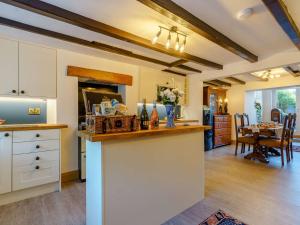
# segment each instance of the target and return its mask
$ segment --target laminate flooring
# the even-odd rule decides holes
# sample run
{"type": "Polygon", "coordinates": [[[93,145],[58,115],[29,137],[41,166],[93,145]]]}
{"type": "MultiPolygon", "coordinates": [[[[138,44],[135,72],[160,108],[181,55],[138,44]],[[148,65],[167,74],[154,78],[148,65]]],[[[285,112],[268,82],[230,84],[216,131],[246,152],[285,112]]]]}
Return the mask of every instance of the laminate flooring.
{"type": "MultiPolygon", "coordinates": [[[[250,225],[300,225],[300,153],[295,153],[293,161],[281,169],[280,157],[271,157],[269,164],[263,164],[259,162],[245,160],[242,155],[234,157],[234,146],[226,146],[205,153],[205,164],[206,184],[205,199],[163,224],[164,225],[197,225],[217,210],[221,209],[250,225]]],[[[0,225],[85,225],[85,184],[77,182],[63,184],[63,189],[61,193],[53,193],[30,199],[7,205],[0,207],[0,225]]]]}

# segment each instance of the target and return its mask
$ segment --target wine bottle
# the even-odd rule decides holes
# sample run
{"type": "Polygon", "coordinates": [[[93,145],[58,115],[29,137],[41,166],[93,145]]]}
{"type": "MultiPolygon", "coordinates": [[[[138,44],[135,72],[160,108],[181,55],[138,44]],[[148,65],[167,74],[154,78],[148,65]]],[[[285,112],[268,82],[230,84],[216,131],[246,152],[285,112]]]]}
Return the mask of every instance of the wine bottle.
{"type": "Polygon", "coordinates": [[[149,128],[149,118],[146,107],[146,99],[144,99],[143,107],[140,117],[140,124],[141,130],[148,130],[149,128]]]}
{"type": "Polygon", "coordinates": [[[155,100],[153,103],[153,108],[150,119],[150,125],[151,129],[155,129],[159,127],[159,116],[157,111],[156,102],[155,100]]]}

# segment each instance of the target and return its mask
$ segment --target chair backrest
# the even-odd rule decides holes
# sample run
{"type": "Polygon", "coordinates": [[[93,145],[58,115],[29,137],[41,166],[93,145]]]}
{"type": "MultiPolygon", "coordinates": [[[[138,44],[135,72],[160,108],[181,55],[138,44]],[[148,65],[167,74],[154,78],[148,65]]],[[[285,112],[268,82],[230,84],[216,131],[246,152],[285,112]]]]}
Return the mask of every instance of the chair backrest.
{"type": "Polygon", "coordinates": [[[243,113],[244,126],[249,126],[250,124],[249,115],[245,113],[243,113]]]}
{"type": "Polygon", "coordinates": [[[295,112],[292,116],[291,132],[291,138],[292,140],[294,136],[294,132],[296,127],[296,121],[297,115],[295,112]]]}
{"type": "Polygon", "coordinates": [[[291,135],[292,120],[292,116],[293,115],[289,114],[285,116],[284,115],[283,124],[283,128],[281,140],[281,145],[283,146],[284,141],[285,141],[289,142],[291,135]]]}
{"type": "Polygon", "coordinates": [[[283,122],[281,120],[282,111],[281,110],[277,108],[273,108],[271,111],[271,121],[277,122],[279,123],[283,122]]]}
{"type": "Polygon", "coordinates": [[[242,133],[242,130],[244,126],[244,118],[242,114],[237,113],[235,114],[234,115],[235,129],[236,139],[238,139],[239,133],[242,133]]]}

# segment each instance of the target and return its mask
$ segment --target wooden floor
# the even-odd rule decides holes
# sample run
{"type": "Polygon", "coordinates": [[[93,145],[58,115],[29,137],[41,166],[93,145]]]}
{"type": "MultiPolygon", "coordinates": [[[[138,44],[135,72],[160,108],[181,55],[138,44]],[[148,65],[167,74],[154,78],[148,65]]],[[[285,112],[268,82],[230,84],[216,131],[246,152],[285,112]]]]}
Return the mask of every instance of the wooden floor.
{"type": "MultiPolygon", "coordinates": [[[[163,225],[197,225],[215,211],[221,209],[251,225],[300,225],[300,153],[295,153],[294,161],[282,169],[280,163],[280,158],[272,157],[270,164],[266,165],[258,162],[244,160],[242,155],[235,158],[233,146],[230,146],[217,149],[206,153],[206,199],[167,222],[163,225]]],[[[62,193],[54,193],[8,205],[0,207],[0,225],[85,225],[85,185],[81,183],[71,183],[64,185],[62,193]]]]}

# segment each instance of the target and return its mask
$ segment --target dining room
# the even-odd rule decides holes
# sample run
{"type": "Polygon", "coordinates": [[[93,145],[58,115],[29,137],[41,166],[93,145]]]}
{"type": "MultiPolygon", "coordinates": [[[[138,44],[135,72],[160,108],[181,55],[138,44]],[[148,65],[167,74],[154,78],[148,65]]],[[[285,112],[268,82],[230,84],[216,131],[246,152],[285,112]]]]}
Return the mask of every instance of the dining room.
{"type": "MultiPolygon", "coordinates": [[[[300,96],[299,77],[291,75],[286,66],[254,72],[251,74],[266,81],[247,81],[245,85],[234,85],[228,89],[227,94],[229,108],[229,112],[232,116],[232,139],[235,146],[235,155],[242,154],[246,160],[256,160],[263,163],[267,163],[280,157],[281,165],[283,166],[293,162],[294,153],[300,151],[298,142],[300,127],[300,122],[297,117],[300,111],[300,96]]],[[[289,68],[298,69],[298,65],[290,65],[289,68]]]]}

